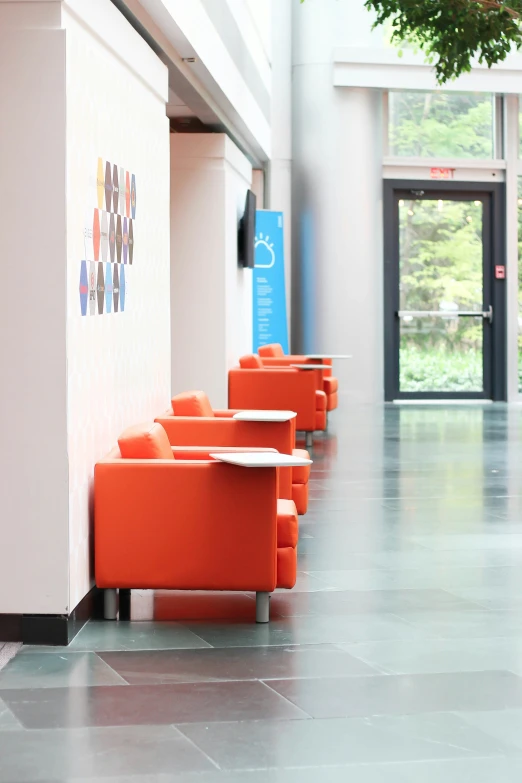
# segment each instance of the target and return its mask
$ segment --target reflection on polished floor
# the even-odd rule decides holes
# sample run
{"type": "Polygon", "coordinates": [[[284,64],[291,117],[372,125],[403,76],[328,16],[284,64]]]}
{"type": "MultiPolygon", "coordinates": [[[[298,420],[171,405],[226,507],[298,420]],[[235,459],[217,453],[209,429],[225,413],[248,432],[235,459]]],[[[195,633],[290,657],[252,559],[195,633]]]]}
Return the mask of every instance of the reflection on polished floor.
{"type": "Polygon", "coordinates": [[[407,406],[350,410],[342,400],[327,436],[315,444],[310,511],[301,521],[299,579],[295,590],[274,594],[270,626],[255,626],[253,595],[131,594],[130,621],[89,623],[67,649],[25,648],[0,674],[0,781],[102,781],[225,783],[388,783],[518,783],[522,777],[522,409],[508,406],[407,406]]]}

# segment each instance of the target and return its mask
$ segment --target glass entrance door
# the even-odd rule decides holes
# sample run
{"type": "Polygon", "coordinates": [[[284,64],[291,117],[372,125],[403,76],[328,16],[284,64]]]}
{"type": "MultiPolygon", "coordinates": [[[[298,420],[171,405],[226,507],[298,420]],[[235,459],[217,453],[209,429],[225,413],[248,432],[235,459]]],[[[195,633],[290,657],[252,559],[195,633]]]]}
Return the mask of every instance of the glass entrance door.
{"type": "Polygon", "coordinates": [[[392,278],[395,291],[385,293],[393,297],[393,339],[387,343],[394,356],[387,356],[387,362],[392,364],[393,398],[492,398],[492,328],[494,317],[491,295],[491,194],[478,192],[466,193],[420,190],[398,191],[394,192],[394,232],[397,251],[392,278]]]}

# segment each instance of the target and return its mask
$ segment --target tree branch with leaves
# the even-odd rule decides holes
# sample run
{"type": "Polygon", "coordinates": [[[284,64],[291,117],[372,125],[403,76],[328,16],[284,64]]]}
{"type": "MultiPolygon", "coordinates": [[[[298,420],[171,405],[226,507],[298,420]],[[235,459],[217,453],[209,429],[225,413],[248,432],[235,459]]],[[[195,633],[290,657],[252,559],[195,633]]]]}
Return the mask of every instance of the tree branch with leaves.
{"type": "Polygon", "coordinates": [[[441,85],[471,70],[473,59],[490,67],[503,61],[513,49],[522,48],[522,0],[510,0],[506,3],[499,0],[365,0],[364,6],[377,15],[373,26],[391,25],[391,41],[399,46],[412,45],[423,52],[434,68],[437,80],[441,85]]]}
{"type": "Polygon", "coordinates": [[[473,59],[489,67],[503,61],[511,51],[522,47],[522,0],[511,0],[509,4],[495,0],[366,0],[365,7],[376,14],[375,27],[385,24],[391,25],[391,41],[399,45],[410,44],[424,52],[429,62],[433,64],[437,80],[440,85],[471,70],[473,59]]]}

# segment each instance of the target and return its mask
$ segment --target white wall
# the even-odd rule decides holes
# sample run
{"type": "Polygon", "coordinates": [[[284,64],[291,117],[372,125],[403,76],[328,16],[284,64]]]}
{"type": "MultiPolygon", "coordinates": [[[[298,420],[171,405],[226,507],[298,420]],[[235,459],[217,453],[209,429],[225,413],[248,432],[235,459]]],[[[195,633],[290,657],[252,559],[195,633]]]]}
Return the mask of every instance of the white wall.
{"type": "MultiPolygon", "coordinates": [[[[167,71],[143,40],[135,33],[109,0],[69,0],[63,16],[67,39],[67,311],[69,499],[70,605],[72,609],[92,586],[92,502],[93,464],[112,447],[122,429],[137,422],[152,419],[164,410],[170,398],[170,310],[169,175],[169,129],[164,107],[167,99],[167,71]],[[107,264],[112,274],[115,266],[125,267],[127,292],[124,311],[82,316],[79,298],[80,266],[82,259],[94,261],[93,251],[84,249],[84,227],[98,205],[96,183],[98,157],[136,176],[136,203],[133,264],[107,264]]],[[[123,221],[127,209],[118,203],[118,213],[123,221]]]]}
{"type": "Polygon", "coordinates": [[[15,15],[22,10],[30,21],[30,9],[0,3],[0,235],[2,239],[1,267],[4,293],[0,316],[0,363],[2,368],[0,390],[0,510],[0,613],[64,613],[68,604],[68,487],[66,409],[66,311],[65,237],[66,229],[65,180],[65,36],[62,30],[52,28],[53,18],[43,13],[39,20],[50,29],[16,29],[15,15]]]}
{"type": "Polygon", "coordinates": [[[162,412],[170,396],[170,357],[168,124],[165,114],[168,75],[163,65],[108,0],[70,0],[66,3],[36,2],[0,3],[0,208],[6,294],[0,317],[0,355],[4,369],[1,388],[1,481],[0,613],[57,614],[70,612],[92,587],[92,475],[95,461],[109,450],[123,427],[162,412]],[[92,225],[97,199],[96,179],[98,157],[114,162],[135,174],[137,185],[134,262],[128,269],[128,292],[125,312],[82,316],[80,305],[80,262],[93,260],[92,242],[84,244],[87,212],[92,225]]]}
{"type": "Polygon", "coordinates": [[[353,360],[336,365],[342,393],[359,402],[377,402],[383,400],[382,243],[382,137],[381,96],[378,90],[335,89],[332,78],[332,54],[334,45],[344,36],[353,38],[355,29],[346,22],[355,6],[353,0],[308,0],[302,5],[295,0],[293,11],[293,190],[292,345],[294,350],[317,351],[353,354],[353,360]]]}
{"type": "Polygon", "coordinates": [[[172,134],[171,139],[171,234],[173,239],[171,252],[172,360],[172,390],[174,394],[191,389],[204,389],[215,407],[227,407],[227,371],[241,355],[252,350],[252,272],[237,267],[237,226],[244,207],[246,190],[251,185],[252,167],[225,134],[172,134]]]}

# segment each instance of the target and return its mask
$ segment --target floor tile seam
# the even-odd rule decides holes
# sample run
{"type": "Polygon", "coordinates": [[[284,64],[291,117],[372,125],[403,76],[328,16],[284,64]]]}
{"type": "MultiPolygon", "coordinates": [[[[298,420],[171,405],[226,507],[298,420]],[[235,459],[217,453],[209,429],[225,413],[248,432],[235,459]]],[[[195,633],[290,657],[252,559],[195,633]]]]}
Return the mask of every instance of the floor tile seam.
{"type": "Polygon", "coordinates": [[[304,710],[300,706],[296,704],[289,698],[280,693],[273,688],[269,686],[266,682],[260,681],[263,686],[269,691],[274,694],[282,700],[287,703],[291,705],[305,717],[296,716],[295,718],[290,718],[290,720],[312,720],[313,716],[308,713],[304,710]]]}
{"type": "MultiPolygon", "coordinates": [[[[337,648],[337,643],[325,642],[313,642],[301,644],[289,642],[281,646],[298,649],[307,648],[337,648]]],[[[173,652],[185,652],[189,653],[193,652],[210,653],[212,651],[223,649],[210,646],[203,648],[192,648],[188,649],[184,648],[174,649],[173,652]]],[[[125,655],[128,653],[132,655],[135,652],[139,653],[142,652],[150,653],[159,652],[167,652],[170,650],[165,650],[158,648],[151,648],[153,649],[139,650],[134,650],[114,651],[125,655]]],[[[243,645],[242,648],[246,651],[251,650],[253,646],[243,645]]],[[[259,645],[260,649],[266,645],[259,645]]],[[[107,651],[100,651],[100,653],[104,653],[107,651]]]]}
{"type": "MultiPolygon", "coordinates": [[[[211,648],[215,646],[212,645],[200,636],[193,630],[189,627],[190,621],[185,623],[180,623],[184,629],[188,631],[195,636],[198,640],[202,642],[204,646],[203,649],[211,648]]],[[[197,648],[182,648],[185,649],[199,649],[197,648]]],[[[169,649],[171,648],[166,648],[169,649]]]]}
{"type": "MultiPolygon", "coordinates": [[[[25,730],[22,724],[8,705],[0,696],[0,700],[4,706],[0,705],[0,717],[3,713],[7,713],[8,717],[12,718],[16,726],[15,730],[25,730]]],[[[13,730],[12,727],[5,729],[0,727],[0,731],[9,730],[13,730]]]]}
{"type": "MultiPolygon", "coordinates": [[[[320,573],[329,573],[322,570],[317,571],[302,571],[301,573],[305,574],[311,577],[315,580],[324,585],[330,588],[332,587],[330,584],[319,577],[318,577],[313,574],[320,573]]],[[[332,588],[336,592],[343,592],[342,588],[332,588]]],[[[304,592],[310,592],[309,590],[304,592]]]]}
{"type": "MultiPolygon", "coordinates": [[[[389,613],[393,618],[400,621],[417,630],[420,630],[418,626],[414,621],[404,618],[400,615],[396,613],[389,613]]],[[[376,640],[381,642],[390,641],[394,641],[392,640],[376,640]]],[[[434,637],[427,637],[430,638],[437,638],[436,636],[434,637]]],[[[407,639],[402,641],[408,641],[407,639]]]]}
{"type": "MultiPolygon", "coordinates": [[[[405,571],[426,573],[427,569],[419,566],[419,567],[406,568],[397,566],[397,567],[341,569],[336,568],[330,569],[311,569],[300,571],[305,574],[320,582],[323,582],[331,587],[332,586],[317,574],[339,573],[356,574],[362,574],[375,571],[393,574],[402,573],[405,571]]],[[[488,570],[497,569],[511,569],[518,572],[520,571],[520,565],[515,566],[501,565],[482,566],[475,564],[471,564],[466,566],[454,565],[449,565],[448,567],[440,566],[446,570],[460,570],[464,571],[478,569],[481,571],[487,568],[488,570]]],[[[408,589],[418,590],[421,589],[440,589],[450,593],[452,589],[459,589],[459,585],[453,585],[443,584],[441,585],[431,585],[427,587],[392,587],[391,589],[401,590],[408,589]]],[[[344,588],[333,588],[337,591],[346,592],[351,588],[344,588]]],[[[375,588],[379,591],[387,588],[375,588]]],[[[367,553],[359,552],[358,554],[369,554],[367,553]]],[[[435,569],[434,577],[437,571],[439,569],[435,569]]]]}
{"type": "MultiPolygon", "coordinates": [[[[471,603],[471,609],[458,610],[463,614],[473,617],[484,614],[485,617],[503,619],[520,619],[522,624],[521,610],[508,608],[494,609],[483,607],[471,601],[465,601],[466,608],[471,603]],[[475,605],[480,610],[476,611],[475,605]]],[[[427,609],[414,607],[403,607],[400,611],[405,611],[411,614],[416,613],[420,614],[424,612],[431,615],[446,615],[450,618],[458,615],[459,613],[455,608],[449,609],[445,609],[443,605],[442,607],[432,608],[427,609]]],[[[461,602],[450,603],[450,607],[459,607],[461,602]]]]}
{"type": "MultiPolygon", "coordinates": [[[[376,681],[389,681],[395,678],[415,680],[416,679],[422,680],[429,677],[448,678],[452,675],[457,676],[465,674],[475,675],[510,674],[522,680],[522,675],[515,672],[509,669],[489,668],[485,668],[480,670],[475,669],[471,670],[466,670],[423,672],[391,672],[387,674],[351,675],[342,674],[326,677],[309,677],[289,678],[285,677],[266,679],[264,682],[280,683],[302,681],[306,682],[315,681],[319,679],[324,680],[352,681],[359,680],[367,680],[372,679],[376,681]]],[[[428,712],[433,714],[458,712],[455,710],[440,709],[442,710],[429,710],[428,712]]],[[[498,707],[475,710],[481,712],[497,711],[498,707]]],[[[522,711],[522,704],[518,706],[509,707],[506,709],[516,709],[522,711]]],[[[391,713],[374,713],[377,716],[389,715],[391,713]]]]}
{"type": "Polygon", "coordinates": [[[95,651],[93,651],[98,661],[100,661],[110,672],[118,677],[121,681],[120,688],[122,683],[124,685],[129,687],[130,683],[120,674],[115,670],[95,651]]]}
{"type": "MultiPolygon", "coordinates": [[[[296,646],[300,647],[301,645],[295,642],[283,642],[275,641],[272,643],[268,643],[247,645],[248,649],[282,648],[290,646],[296,646]]],[[[219,645],[214,645],[213,649],[220,650],[224,650],[228,649],[235,650],[246,647],[244,643],[234,644],[226,643],[219,645]]],[[[306,642],[306,646],[315,644],[312,642],[306,642]]]]}
{"type": "MultiPolygon", "coordinates": [[[[374,677],[381,674],[376,665],[369,663],[361,659],[351,656],[374,671],[368,673],[347,675],[331,674],[315,674],[297,676],[251,677],[236,677],[232,678],[220,677],[213,677],[206,679],[184,679],[170,680],[166,678],[159,680],[143,680],[127,683],[132,688],[140,686],[163,687],[167,686],[196,685],[208,685],[228,683],[250,683],[257,682],[264,684],[271,681],[286,680],[302,680],[334,679],[341,678],[352,679],[374,677]]],[[[32,688],[32,690],[45,691],[56,689],[69,689],[69,686],[52,686],[50,687],[32,688]]],[[[14,690],[27,690],[17,687],[0,689],[0,700],[3,692],[8,693],[14,690]]],[[[88,685],[79,687],[87,688],[100,687],[121,687],[108,685],[88,685]]],[[[386,675],[389,672],[381,672],[386,675]]]]}
{"type": "MultiPolygon", "coordinates": [[[[483,733],[487,736],[500,742],[509,755],[502,755],[503,758],[512,758],[515,756],[522,756],[522,745],[517,745],[511,744],[504,736],[500,739],[487,730],[482,728],[466,718],[466,714],[471,710],[452,710],[449,714],[453,715],[470,727],[483,733]]],[[[481,713],[496,712],[500,710],[496,709],[489,709],[476,711],[481,713]]],[[[522,708],[509,707],[500,711],[509,711],[515,709],[521,710],[522,708]]]]}
{"type": "MultiPolygon", "coordinates": [[[[234,720],[209,719],[205,720],[200,719],[183,723],[174,723],[170,720],[163,722],[134,722],[130,723],[124,722],[100,724],[88,723],[82,725],[68,726],[61,725],[57,726],[35,727],[25,725],[14,712],[14,717],[19,723],[21,727],[13,730],[33,734],[44,732],[49,733],[64,732],[68,733],[72,731],[85,732],[96,730],[102,732],[109,730],[130,729],[164,728],[169,727],[180,731],[180,726],[191,726],[198,725],[215,726],[225,724],[239,724],[257,722],[277,723],[306,722],[323,719],[332,720],[344,719],[339,717],[329,718],[315,718],[286,698],[272,689],[268,689],[282,701],[291,706],[293,710],[302,714],[291,717],[287,716],[280,717],[274,716],[267,718],[249,718],[239,717],[234,720]]],[[[0,738],[3,732],[14,731],[0,728],[0,738]]]]}
{"type": "Polygon", "coordinates": [[[280,676],[257,678],[258,681],[264,684],[272,682],[284,682],[289,681],[294,682],[324,680],[360,680],[374,678],[382,678],[383,674],[374,669],[373,664],[368,664],[360,658],[355,660],[366,665],[374,670],[370,672],[362,674],[327,674],[292,676],[280,676]]]}
{"type": "MultiPolygon", "coordinates": [[[[386,614],[393,614],[403,620],[418,627],[419,623],[423,626],[425,622],[429,622],[437,619],[437,614],[446,616],[449,622],[460,613],[454,610],[435,609],[433,610],[417,609],[413,608],[408,610],[412,614],[421,614],[425,612],[431,616],[427,620],[413,619],[404,616],[395,612],[389,612],[386,614]]],[[[484,613],[484,620],[499,618],[499,620],[509,618],[517,619],[520,618],[520,611],[512,609],[488,609],[479,607],[479,611],[472,609],[464,611],[461,613],[472,618],[476,618],[478,614],[484,613]]],[[[511,634],[498,634],[495,636],[486,636],[478,638],[504,639],[506,636],[516,638],[522,637],[522,626],[519,633],[511,634]]],[[[453,639],[459,637],[449,637],[453,639]]]]}
{"type": "MultiPolygon", "coordinates": [[[[465,603],[470,603],[486,611],[500,611],[488,606],[480,600],[472,599],[465,599],[465,603]]],[[[459,598],[459,596],[453,593],[449,593],[457,598],[459,598]]],[[[486,600],[488,599],[483,599],[486,600]]],[[[516,610],[511,610],[514,611],[516,610]]]]}
{"type": "MultiPolygon", "coordinates": [[[[84,650],[74,650],[74,652],[115,653],[140,652],[165,651],[169,651],[194,650],[212,648],[210,644],[198,636],[198,641],[203,642],[204,646],[192,647],[183,646],[183,647],[170,646],[160,647],[128,647],[123,649],[121,648],[94,649],[84,650]]],[[[38,650],[27,654],[30,655],[37,654],[41,651],[38,650]]],[[[131,622],[138,624],[143,621],[135,620],[131,622]]],[[[54,654],[58,654],[60,650],[58,647],[54,654]]],[[[163,621],[155,621],[159,623],[163,621]]]]}
{"type": "MultiPolygon", "coordinates": [[[[336,645],[337,649],[347,653],[353,658],[374,670],[378,675],[385,676],[396,674],[398,673],[381,665],[374,662],[369,662],[357,655],[355,650],[349,649],[350,648],[359,646],[359,644],[369,644],[365,642],[359,643],[355,642],[353,643],[340,643],[336,645]]],[[[366,676],[376,676],[371,674],[366,676]]],[[[370,642],[369,645],[374,643],[370,642]]]]}
{"type": "MultiPolygon", "coordinates": [[[[117,649],[79,649],[60,646],[52,649],[57,652],[66,650],[65,651],[73,653],[78,652],[120,652],[131,651],[142,648],[117,649]]],[[[187,627],[187,622],[178,620],[168,621],[169,629],[174,631],[179,630],[188,631],[206,646],[211,646],[188,628],[187,627]]],[[[92,628],[94,624],[103,625],[107,625],[110,621],[104,621],[97,618],[90,618],[81,629],[71,644],[76,645],[77,641],[82,633],[88,628],[92,628]]],[[[139,626],[141,622],[145,623],[154,624],[155,620],[124,620],[123,622],[128,623],[126,627],[132,623],[139,626]]],[[[112,624],[117,628],[120,621],[116,621],[112,624]]],[[[186,649],[174,647],[165,649],[186,649]]],[[[143,648],[149,651],[151,648],[143,648]]],[[[153,648],[154,649],[162,649],[164,648],[153,648]]]]}
{"type": "MultiPolygon", "coordinates": [[[[205,758],[211,763],[214,768],[220,771],[222,770],[222,767],[202,748],[190,737],[188,736],[179,729],[177,724],[168,724],[169,728],[173,729],[179,737],[185,740],[205,758]]],[[[178,724],[181,725],[192,725],[190,724],[178,724]]]]}
{"type": "MultiPolygon", "coordinates": [[[[426,765],[444,763],[450,761],[491,761],[497,759],[497,756],[484,756],[466,756],[430,759],[418,759],[365,762],[359,762],[340,764],[305,765],[301,766],[289,765],[282,767],[267,766],[259,767],[237,767],[220,768],[225,772],[239,773],[260,772],[303,771],[316,770],[320,773],[323,770],[353,770],[360,767],[365,768],[401,766],[412,765],[426,765]]],[[[514,756],[501,756],[500,758],[508,760],[514,756]]]]}
{"type": "MultiPolygon", "coordinates": [[[[478,636],[474,636],[469,634],[465,636],[434,636],[422,637],[420,641],[439,640],[454,642],[470,640],[476,641],[480,640],[487,641],[504,640],[508,639],[513,641],[522,643],[522,632],[515,635],[508,634],[504,635],[492,635],[488,634],[478,636]]],[[[521,673],[516,676],[522,677],[521,673]]]]}
{"type": "MultiPolygon", "coordinates": [[[[347,722],[367,725],[367,721],[376,718],[398,720],[405,717],[414,717],[424,715],[438,716],[443,715],[455,715],[460,718],[462,714],[457,710],[443,710],[429,710],[424,712],[404,713],[374,713],[367,715],[331,716],[312,717],[308,720],[285,718],[281,719],[267,718],[251,718],[236,720],[228,720],[212,722],[211,726],[235,726],[242,724],[257,725],[261,724],[270,725],[274,723],[290,723],[298,725],[309,725],[313,722],[318,723],[325,722],[332,723],[347,722]]],[[[189,728],[198,725],[209,725],[209,722],[201,721],[199,722],[186,722],[173,724],[184,736],[183,727],[189,728]]],[[[482,713],[499,712],[497,708],[476,711],[482,713]]],[[[421,759],[417,761],[432,761],[445,759],[421,759]]],[[[393,762],[377,762],[386,765],[393,762]]],[[[33,731],[50,731],[45,729],[39,729],[33,731]]],[[[467,725],[477,728],[474,724],[467,723],[467,725]]],[[[491,758],[491,756],[480,756],[480,758],[491,758]]],[[[520,754],[522,756],[522,748],[519,748],[520,754]]],[[[373,762],[367,763],[370,767],[373,762]]]]}
{"type": "MultiPolygon", "coordinates": [[[[464,636],[448,636],[430,629],[423,626],[422,621],[409,620],[399,615],[395,615],[396,619],[401,620],[417,630],[421,635],[413,641],[432,641],[441,640],[454,642],[472,639],[477,640],[481,639],[490,641],[496,639],[512,639],[522,641],[522,628],[520,633],[516,634],[504,634],[492,636],[484,630],[476,637],[471,630],[464,636]]],[[[404,639],[377,639],[366,642],[369,643],[378,643],[398,641],[409,641],[404,639]]]]}
{"type": "MultiPolygon", "coordinates": [[[[281,615],[280,620],[285,620],[311,618],[311,619],[326,618],[360,618],[388,616],[392,614],[404,619],[396,610],[389,610],[376,609],[363,612],[359,611],[347,612],[323,610],[312,613],[308,612],[303,614],[299,612],[281,615]]],[[[474,615],[484,612],[491,615],[495,612],[500,611],[507,611],[515,613],[514,610],[503,610],[489,609],[478,604],[469,606],[470,602],[460,602],[464,604],[465,608],[461,609],[459,603],[451,604],[451,609],[445,610],[443,606],[441,608],[423,607],[410,607],[410,612],[415,612],[431,614],[446,612],[449,616],[468,613],[474,615]]],[[[343,591],[330,590],[332,591],[317,591],[320,592],[330,592],[334,593],[343,591]]],[[[314,643],[307,643],[306,644],[311,645],[314,643]]]]}
{"type": "MultiPolygon", "coordinates": [[[[142,682],[126,683],[128,689],[132,690],[137,688],[162,689],[166,687],[175,688],[186,685],[196,685],[205,686],[217,684],[231,684],[258,683],[264,685],[266,679],[323,679],[323,674],[317,677],[269,678],[252,677],[238,678],[218,678],[175,681],[151,682],[142,682]]],[[[46,687],[17,687],[5,688],[0,690],[0,697],[6,704],[8,708],[9,694],[16,692],[25,692],[29,691],[40,694],[52,691],[69,691],[110,689],[122,686],[116,686],[109,684],[98,683],[98,684],[54,686],[46,687]]],[[[23,703],[32,701],[30,697],[23,699],[23,703]]],[[[19,701],[11,696],[10,701],[19,701]]]]}

